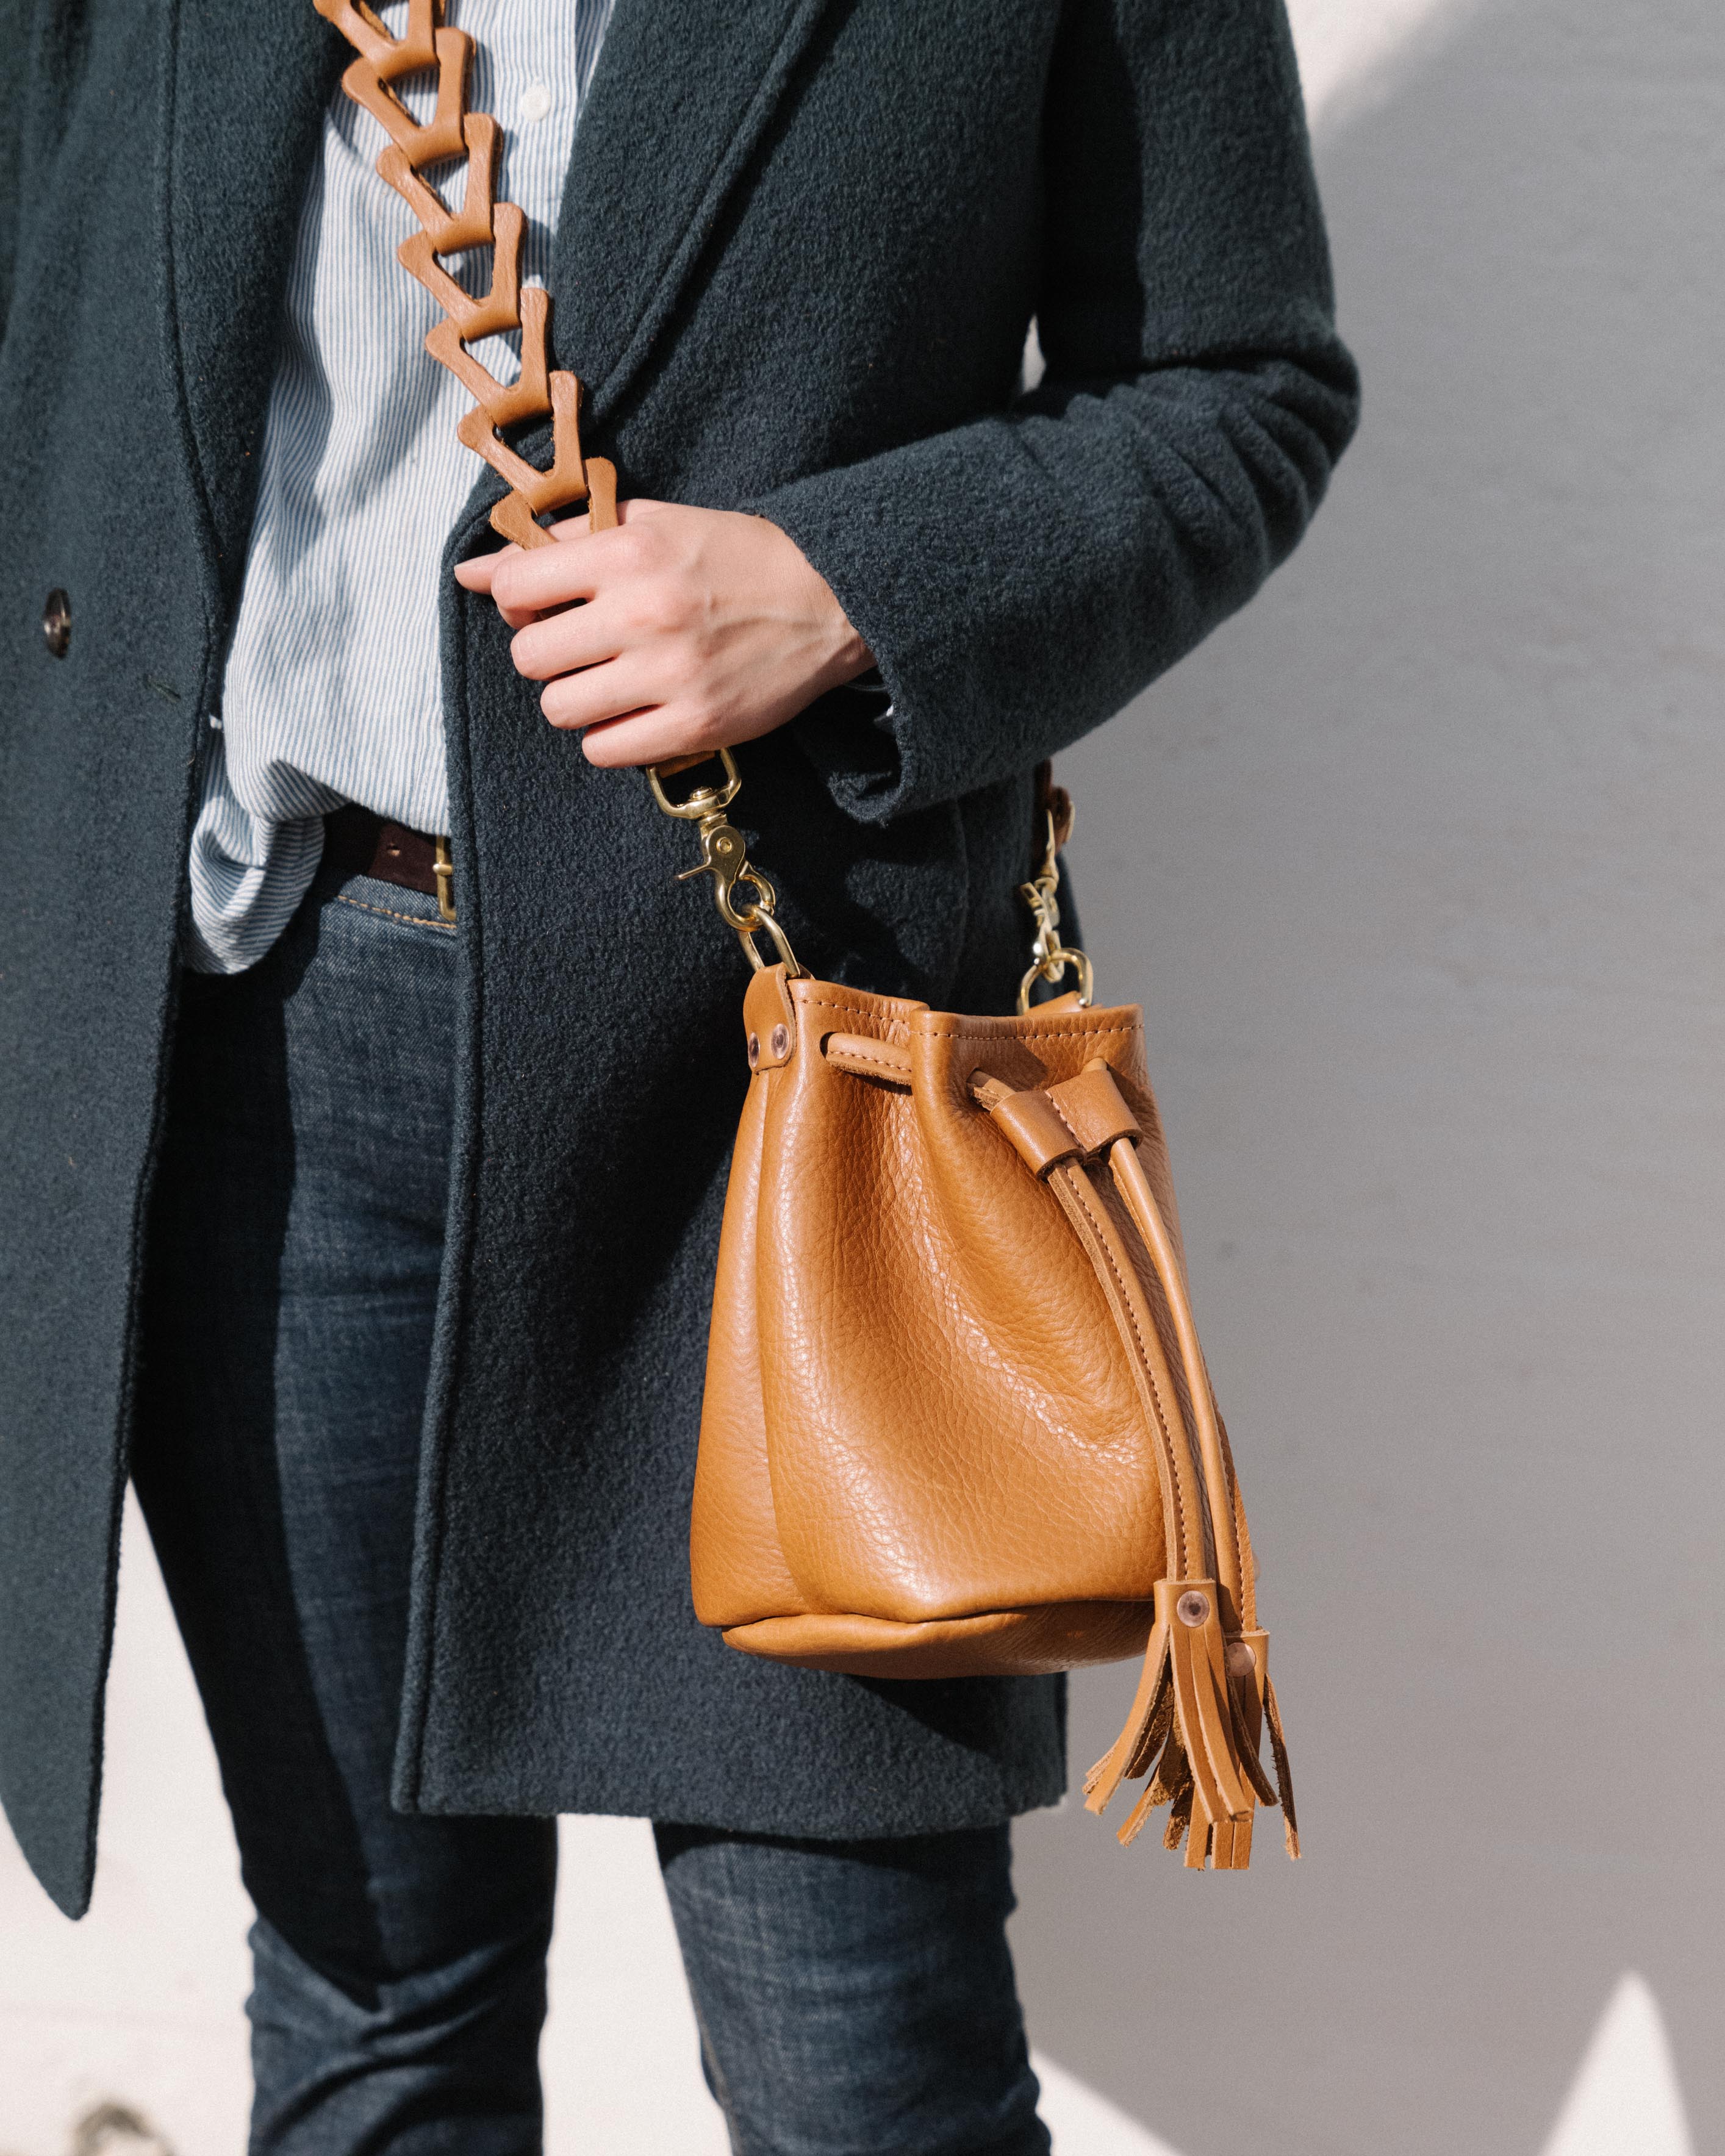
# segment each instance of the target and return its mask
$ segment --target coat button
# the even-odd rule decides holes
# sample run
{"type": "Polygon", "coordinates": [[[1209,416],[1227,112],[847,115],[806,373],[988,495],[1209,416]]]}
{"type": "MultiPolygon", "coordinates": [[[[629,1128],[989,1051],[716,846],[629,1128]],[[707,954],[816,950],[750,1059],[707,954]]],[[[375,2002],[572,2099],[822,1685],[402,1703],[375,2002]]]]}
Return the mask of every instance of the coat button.
{"type": "Polygon", "coordinates": [[[50,590],[45,600],[42,619],[43,634],[50,653],[56,658],[64,658],[69,649],[71,629],[71,617],[69,597],[63,588],[50,590]]]}

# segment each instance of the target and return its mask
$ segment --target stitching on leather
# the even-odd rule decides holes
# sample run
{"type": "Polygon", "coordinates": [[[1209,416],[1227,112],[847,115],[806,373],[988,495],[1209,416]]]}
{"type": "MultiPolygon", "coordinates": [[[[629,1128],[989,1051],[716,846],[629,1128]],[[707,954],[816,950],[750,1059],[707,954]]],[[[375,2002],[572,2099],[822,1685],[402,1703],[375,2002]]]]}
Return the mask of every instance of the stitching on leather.
{"type": "Polygon", "coordinates": [[[1077,1132],[1049,1091],[1045,1089],[1037,1089],[1042,1091],[1043,1096],[1054,1112],[1058,1121],[1067,1132],[1069,1136],[1078,1147],[1081,1157],[1086,1159],[1092,1158],[1100,1148],[1092,1148],[1086,1153],[1077,1132]]]}
{"type": "MultiPolygon", "coordinates": [[[[940,1617],[906,1620],[870,1619],[866,1620],[904,1631],[920,1631],[937,1626],[963,1625],[1002,1617],[1025,1617],[1033,1620],[1074,1608],[1091,1612],[1102,1609],[1127,1610],[1135,1613],[1154,1610],[1154,1599],[1115,1595],[1091,1598],[1073,1596],[1059,1602],[1036,1604],[1028,1609],[1024,1604],[1011,1604],[940,1617]]],[[[811,1620],[843,1613],[827,1611],[806,1611],[748,1620],[725,1630],[737,1632],[811,1620]]]]}
{"type": "Polygon", "coordinates": [[[1088,1220],[1118,1289],[1121,1305],[1125,1310],[1168,1453],[1173,1502],[1181,1538],[1181,1560],[1183,1563],[1190,1543],[1181,1489],[1181,1478],[1174,1462],[1171,1428],[1132,1304],[1106,1237],[1090,1201],[1094,1194],[1083,1174],[1068,1170],[1068,1185],[1088,1220]]]}
{"type": "Polygon", "coordinates": [[[881,1021],[876,1014],[860,1006],[853,1006],[826,998],[811,997],[797,999],[807,1009],[835,1012],[865,1024],[886,1024],[890,1029],[906,1030],[906,1021],[896,1019],[881,1021]]]}
{"type": "MultiPolygon", "coordinates": [[[[907,1082],[910,1077],[902,1058],[870,1055],[857,1049],[847,1046],[844,1052],[845,1061],[866,1064],[907,1082]]],[[[853,1039],[867,1037],[853,1035],[853,1039]]]]}
{"type": "MultiPolygon", "coordinates": [[[[1188,1368],[1183,1372],[1191,1396],[1192,1419],[1188,1430],[1189,1447],[1200,1493],[1204,1498],[1208,1542],[1219,1564],[1223,1527],[1218,1517],[1216,1502],[1209,1489],[1209,1481],[1199,1431],[1199,1398],[1194,1386],[1193,1373],[1188,1368]]],[[[1220,1435],[1221,1421],[1200,1346],[1198,1349],[1199,1375],[1201,1378],[1212,1414],[1215,1417],[1220,1435]]],[[[1237,1497],[1237,1488],[1233,1476],[1231,1460],[1224,1443],[1222,1447],[1224,1457],[1224,1502],[1237,1497]]],[[[1148,1245],[1122,1183],[1119,1187],[1128,1215],[1147,1250],[1148,1245]]],[[[1245,1568],[1245,1556],[1235,1524],[1233,1536],[1236,1561],[1243,1582],[1245,1568]]],[[[1177,1360],[1183,1365],[1184,1348],[1180,1349],[1177,1360]]],[[[1187,1306],[1188,1321],[1192,1322],[1189,1300],[1187,1306]]],[[[1132,1149],[1136,1155],[1137,1141],[1133,1141],[1132,1149]]],[[[1179,1328],[1176,1319],[1175,1330],[1178,1336],[1179,1328]]],[[[1233,1508],[1230,1503],[1230,1525],[1233,1508]]],[[[1177,1269],[1180,1263],[1176,1255],[1177,1269]]]]}
{"type": "Polygon", "coordinates": [[[336,901],[369,913],[412,926],[430,929],[451,936],[455,932],[454,925],[373,905],[349,896],[344,893],[336,893],[336,901]]]}
{"type": "Polygon", "coordinates": [[[970,1034],[961,1029],[931,1028],[924,1029],[932,1037],[947,1040],[971,1039],[983,1040],[991,1039],[1019,1040],[1129,1040],[1134,1037],[1137,1029],[1120,1028],[1065,1029],[1042,1029],[999,1035],[970,1034]]]}
{"type": "MultiPolygon", "coordinates": [[[[944,1040],[1129,1040],[1137,1036],[1137,1027],[1017,1029],[1004,1034],[972,1034],[961,1028],[929,1027],[922,1029],[931,1037],[944,1040]]],[[[812,996],[798,999],[806,1009],[834,1012],[866,1024],[886,1024],[889,1033],[909,1034],[911,1029],[908,1019],[880,1019],[876,1013],[829,998],[812,996]]]]}

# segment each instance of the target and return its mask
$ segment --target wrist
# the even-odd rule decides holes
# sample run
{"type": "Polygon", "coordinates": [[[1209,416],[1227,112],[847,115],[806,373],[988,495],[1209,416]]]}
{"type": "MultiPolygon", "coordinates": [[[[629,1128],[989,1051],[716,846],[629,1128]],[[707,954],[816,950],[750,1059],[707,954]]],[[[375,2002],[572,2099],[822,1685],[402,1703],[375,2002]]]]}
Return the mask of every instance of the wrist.
{"type": "Polygon", "coordinates": [[[793,541],[780,527],[762,518],[796,564],[809,595],[809,605],[821,624],[821,639],[828,653],[810,685],[817,695],[845,685],[875,670],[875,655],[850,620],[834,592],[793,541]]]}
{"type": "Polygon", "coordinates": [[[879,675],[874,654],[850,623],[834,598],[833,603],[839,627],[839,641],[824,686],[827,688],[843,686],[870,675],[879,675]]]}

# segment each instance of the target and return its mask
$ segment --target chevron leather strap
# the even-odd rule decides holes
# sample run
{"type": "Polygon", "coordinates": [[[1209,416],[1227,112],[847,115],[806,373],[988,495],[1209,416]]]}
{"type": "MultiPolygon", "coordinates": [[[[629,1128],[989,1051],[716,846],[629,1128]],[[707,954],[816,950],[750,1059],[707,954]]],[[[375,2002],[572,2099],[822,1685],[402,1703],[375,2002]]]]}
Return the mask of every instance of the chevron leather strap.
{"type": "MultiPolygon", "coordinates": [[[[738,1650],[805,1668],[907,1680],[1032,1673],[1144,1656],[1138,1690],[1122,1734],[1085,1783],[1089,1808],[1101,1811],[1125,1779],[1148,1778],[1119,1838],[1129,1843],[1158,1805],[1170,1807],[1164,1842],[1194,1868],[1245,1869],[1255,1808],[1281,1801],[1289,1854],[1300,1854],[1281,1722],[1255,1609],[1255,1566],[1237,1481],[1193,1321],[1160,1125],[1143,1064],[1142,1012],[1091,1009],[1089,961],[1058,939],[1058,852],[1070,826],[1070,803],[1043,778],[1043,867],[1022,890],[1038,927],[1015,1017],[968,1018],[813,978],[798,963],[775,915],[775,896],[725,814],[741,783],[728,750],[720,780],[674,798],[662,783],[702,756],[649,771],[657,806],[694,824],[719,911],[755,969],[743,1006],[751,1081],[734,1156],[721,1233],[690,1541],[695,1611],[738,1650]],[[1079,990],[1033,1008],[1032,988],[1072,969],[1079,990]],[[1276,1784],[1258,1760],[1267,1723],[1276,1784]]],[[[490,522],[523,548],[553,543],[540,517],[585,500],[593,531],[616,524],[614,468],[581,450],[578,378],[548,365],[549,295],[520,284],[522,211],[495,196],[499,126],[465,102],[472,39],[440,22],[440,0],[411,0],[399,39],[359,0],[314,0],[358,53],[341,80],[390,137],[377,167],[420,220],[399,258],[445,311],[426,346],[475,395],[459,435],[508,485],[490,522]],[[468,349],[478,339],[520,331],[520,379],[500,382],[468,349]],[[504,430],[551,418],[552,463],[542,472],[508,446],[504,430]],[[490,246],[490,290],[468,295],[438,259],[490,246]],[[434,69],[433,116],[416,122],[391,85],[434,69]],[[466,167],[460,208],[453,211],[424,174],[457,160],[466,167]]]]}
{"type": "Polygon", "coordinates": [[[467,109],[467,85],[473,40],[456,28],[440,26],[439,0],[409,0],[406,32],[394,38],[362,0],[314,0],[318,12],[345,36],[359,54],[341,77],[344,91],[376,118],[390,138],[376,167],[381,177],[408,203],[422,228],[398,250],[402,263],[445,311],[425,341],[431,356],[459,378],[476,400],[457,430],[463,443],[492,465],[511,490],[490,519],[501,536],[526,548],[553,542],[537,519],[586,500],[593,530],[615,524],[615,473],[608,460],[583,458],[579,434],[580,381],[572,372],[548,370],[549,294],[520,284],[524,213],[494,194],[500,131],[494,116],[467,109]],[[521,334],[521,372],[516,382],[501,383],[467,349],[484,337],[517,331],[521,334]],[[502,430],[550,418],[554,452],[550,470],[541,472],[509,448],[502,430]],[[483,295],[470,295],[437,259],[487,246],[492,249],[490,287],[483,295]],[[391,85],[405,77],[434,69],[438,79],[434,112],[424,124],[416,121],[391,85]],[[454,212],[424,176],[429,167],[464,160],[465,172],[460,208],[454,212]]]}

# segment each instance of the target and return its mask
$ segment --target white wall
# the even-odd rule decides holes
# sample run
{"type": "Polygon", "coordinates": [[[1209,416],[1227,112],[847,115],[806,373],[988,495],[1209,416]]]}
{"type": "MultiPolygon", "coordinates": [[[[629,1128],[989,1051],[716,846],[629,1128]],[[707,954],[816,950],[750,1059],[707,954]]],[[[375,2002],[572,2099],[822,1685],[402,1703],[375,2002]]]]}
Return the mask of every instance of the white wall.
{"type": "MultiPolygon", "coordinates": [[[[1321,145],[1346,328],[1363,361],[1368,418],[1307,546],[1254,608],[1065,764],[1081,803],[1076,878],[1103,993],[1142,998],[1193,1259],[1199,1319],[1245,1476],[1309,1851],[1237,1881],[1173,1877],[1155,1859],[1122,1860],[1069,1815],[1029,1821],[1022,1837],[1023,1969],[1040,2042],[1191,2156],[1274,2148],[1289,2156],[1532,2156],[1620,1975],[1637,1969],[1663,2008],[1699,2147],[1725,2148],[1720,1573],[1725,1336],[1725,24],[1717,0],[1487,0],[1321,145]]],[[[1093,1757],[1117,1716],[1119,1681],[1105,1672],[1077,1686],[1076,1753],[1093,1757]]],[[[1651,2107],[1625,2156],[1662,2146],[1651,2107]]]]}
{"type": "MultiPolygon", "coordinates": [[[[1250,1492],[1311,1853],[1296,1871],[1269,1850],[1247,1878],[1198,1878],[1070,1809],[1024,1823],[1019,1954],[1034,2035],[1052,2056],[1063,2156],[1209,2155],[1383,2156],[1686,2156],[1681,2077],[1698,2148],[1725,2149],[1725,1989],[1717,1912],[1719,1396],[1725,1373],[1721,834],[1725,823],[1719,245],[1725,79],[1717,0],[1307,0],[1297,13],[1350,332],[1368,371],[1368,421],[1308,546],[1259,605],[1065,764],[1082,808],[1074,861],[1105,994],[1146,1002],[1207,1339],[1250,1492]]],[[[108,2096],[139,2104],[188,2156],[239,2147],[244,2102],[243,1901],[197,1711],[141,1539],[126,1565],[103,1861],[91,1918],[68,1928],[0,1849],[0,2153],[59,2156],[74,2109],[108,2096]]],[[[642,1830],[582,1821],[569,1826],[547,2058],[557,2148],[717,2150],[642,1830]]],[[[1102,1748],[1130,1683],[1111,1671],[1076,1686],[1075,1758],[1102,1748]]]]}

